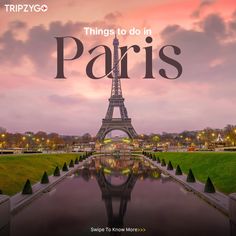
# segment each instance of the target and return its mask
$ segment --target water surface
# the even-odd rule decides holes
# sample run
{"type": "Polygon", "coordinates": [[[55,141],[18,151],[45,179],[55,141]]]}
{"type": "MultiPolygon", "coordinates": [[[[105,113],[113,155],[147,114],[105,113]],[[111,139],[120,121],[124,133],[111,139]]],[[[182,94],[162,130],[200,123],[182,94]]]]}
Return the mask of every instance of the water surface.
{"type": "Polygon", "coordinates": [[[93,160],[72,176],[68,177],[60,183],[51,191],[43,195],[17,214],[11,218],[11,236],[38,236],[46,235],[65,236],[92,235],[96,236],[103,235],[142,235],[165,236],[169,235],[194,236],[230,236],[230,232],[229,221],[227,217],[194,194],[185,190],[183,186],[169,178],[161,175],[160,171],[155,168],[146,162],[138,160],[134,160],[111,158],[93,160]],[[135,233],[127,232],[123,233],[105,232],[91,232],[91,228],[104,228],[106,227],[120,229],[128,227],[135,227],[146,231],[144,232],[135,233]]]}

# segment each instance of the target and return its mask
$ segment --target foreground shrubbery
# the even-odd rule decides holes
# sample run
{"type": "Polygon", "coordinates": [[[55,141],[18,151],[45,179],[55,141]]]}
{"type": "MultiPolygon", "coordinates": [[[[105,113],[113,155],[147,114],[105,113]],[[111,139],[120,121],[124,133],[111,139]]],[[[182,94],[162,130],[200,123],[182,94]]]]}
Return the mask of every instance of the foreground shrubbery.
{"type": "MultiPolygon", "coordinates": [[[[206,181],[209,176],[212,183],[213,180],[214,185],[213,187],[220,191],[228,194],[231,193],[236,192],[236,154],[232,153],[200,152],[181,152],[176,153],[172,152],[164,152],[162,153],[154,153],[156,159],[157,155],[161,159],[165,159],[165,162],[171,161],[172,165],[176,169],[177,165],[181,166],[181,172],[176,170],[178,174],[179,173],[183,172],[187,175],[191,167],[194,178],[207,185],[208,186],[212,185],[208,183],[206,181]]],[[[206,191],[214,191],[207,188],[206,191]]]]}
{"type": "Polygon", "coordinates": [[[179,152],[175,153],[167,152],[160,153],[142,152],[143,155],[150,159],[159,163],[161,158],[161,166],[165,167],[167,162],[168,164],[166,168],[169,170],[176,168],[175,175],[182,175],[182,170],[187,175],[186,182],[195,183],[196,179],[203,183],[205,182],[205,187],[204,191],[207,193],[215,193],[215,186],[220,191],[225,193],[229,193],[236,192],[236,157],[234,153],[219,153],[211,152],[213,153],[205,152],[179,152]],[[211,180],[212,178],[214,182],[214,186],[211,180]],[[180,164],[182,168],[180,168],[180,164]]]}
{"type": "Polygon", "coordinates": [[[29,155],[31,154],[24,155],[4,156],[0,156],[0,188],[4,194],[8,195],[12,195],[18,192],[22,191],[22,187],[25,183],[27,178],[30,180],[31,184],[33,184],[41,180],[42,174],[45,170],[48,175],[52,175],[54,172],[57,165],[60,170],[65,162],[69,163],[71,159],[75,159],[82,154],[75,153],[71,154],[41,154],[29,155]],[[8,171],[13,170],[15,171],[8,171]]]}

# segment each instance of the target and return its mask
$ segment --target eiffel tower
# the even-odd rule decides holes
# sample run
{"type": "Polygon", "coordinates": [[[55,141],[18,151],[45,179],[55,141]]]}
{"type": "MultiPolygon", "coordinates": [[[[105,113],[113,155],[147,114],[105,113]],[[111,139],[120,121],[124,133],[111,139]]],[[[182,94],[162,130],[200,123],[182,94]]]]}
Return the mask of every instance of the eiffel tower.
{"type": "Polygon", "coordinates": [[[113,63],[113,75],[112,84],[111,95],[109,99],[109,104],[107,112],[105,117],[102,121],[102,125],[96,136],[98,140],[102,140],[105,138],[106,134],[113,130],[120,130],[124,132],[132,139],[137,138],[137,134],[131,123],[131,118],[128,118],[128,115],[127,110],[124,104],[124,99],[122,95],[121,83],[119,75],[119,69],[118,50],[119,42],[116,36],[115,37],[113,41],[114,50],[113,63]],[[118,107],[120,112],[120,117],[122,118],[113,118],[113,112],[115,107],[118,107]]]}

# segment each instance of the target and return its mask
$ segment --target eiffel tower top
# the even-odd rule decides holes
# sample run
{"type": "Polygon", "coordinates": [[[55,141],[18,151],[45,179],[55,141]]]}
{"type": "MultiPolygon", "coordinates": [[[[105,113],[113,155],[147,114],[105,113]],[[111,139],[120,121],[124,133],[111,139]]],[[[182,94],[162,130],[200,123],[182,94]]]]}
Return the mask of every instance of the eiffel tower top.
{"type": "Polygon", "coordinates": [[[115,38],[113,40],[114,51],[113,62],[113,74],[112,85],[111,94],[111,98],[122,98],[122,93],[120,77],[119,70],[119,52],[118,54],[119,46],[119,41],[116,35],[115,34],[115,38]]]}

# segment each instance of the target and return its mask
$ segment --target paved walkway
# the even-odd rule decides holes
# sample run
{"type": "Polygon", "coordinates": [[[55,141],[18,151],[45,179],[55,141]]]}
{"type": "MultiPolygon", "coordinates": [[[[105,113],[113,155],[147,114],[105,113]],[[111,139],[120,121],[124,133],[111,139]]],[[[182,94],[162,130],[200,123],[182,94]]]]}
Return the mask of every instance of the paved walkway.
{"type": "Polygon", "coordinates": [[[205,193],[204,190],[205,185],[197,180],[195,183],[191,183],[186,181],[187,177],[188,176],[184,174],[182,175],[175,175],[175,169],[173,170],[167,170],[167,165],[165,166],[161,166],[161,163],[158,163],[146,157],[144,157],[145,159],[149,161],[154,165],[158,167],[163,173],[168,175],[178,182],[184,185],[187,189],[192,191],[213,206],[228,216],[229,214],[229,197],[226,195],[222,193],[217,191],[214,193],[205,193]]]}

